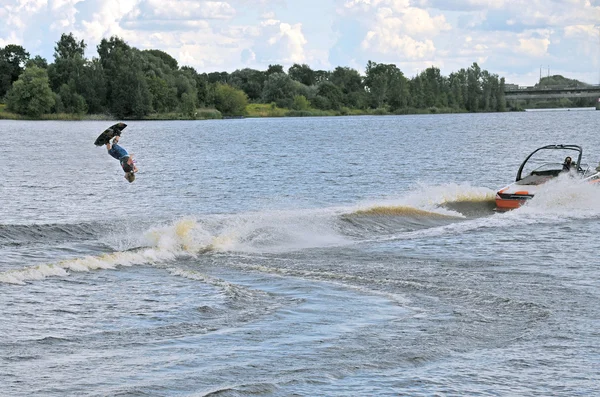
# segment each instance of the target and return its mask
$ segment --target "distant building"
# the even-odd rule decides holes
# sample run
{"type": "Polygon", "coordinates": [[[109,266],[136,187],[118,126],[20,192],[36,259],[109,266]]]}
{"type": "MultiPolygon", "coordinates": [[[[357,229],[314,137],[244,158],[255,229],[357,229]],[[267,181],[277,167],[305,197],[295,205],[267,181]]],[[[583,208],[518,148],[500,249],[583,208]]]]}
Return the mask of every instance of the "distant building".
{"type": "Polygon", "coordinates": [[[519,85],[517,84],[505,84],[505,90],[517,90],[519,89],[519,85]]]}

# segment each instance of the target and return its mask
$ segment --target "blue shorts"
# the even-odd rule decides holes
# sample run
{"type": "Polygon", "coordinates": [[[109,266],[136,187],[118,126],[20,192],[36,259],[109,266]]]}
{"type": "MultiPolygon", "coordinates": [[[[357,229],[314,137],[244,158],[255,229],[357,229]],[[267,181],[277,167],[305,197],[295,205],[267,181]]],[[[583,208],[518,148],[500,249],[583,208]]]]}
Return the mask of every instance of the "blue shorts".
{"type": "Polygon", "coordinates": [[[128,156],[128,152],[123,148],[117,144],[112,144],[111,149],[107,151],[109,155],[118,160],[125,156],[128,156]]]}

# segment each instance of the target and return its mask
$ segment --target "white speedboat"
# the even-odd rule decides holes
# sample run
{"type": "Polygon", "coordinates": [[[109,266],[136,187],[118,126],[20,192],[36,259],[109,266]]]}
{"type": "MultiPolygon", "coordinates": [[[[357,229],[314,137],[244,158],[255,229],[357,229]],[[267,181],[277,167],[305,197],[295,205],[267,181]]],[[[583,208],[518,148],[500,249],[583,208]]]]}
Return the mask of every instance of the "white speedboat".
{"type": "Polygon", "coordinates": [[[563,173],[567,173],[584,181],[593,183],[600,182],[600,166],[595,170],[590,171],[589,166],[581,163],[582,155],[582,148],[577,145],[548,145],[539,148],[532,152],[523,162],[518,170],[515,182],[508,185],[497,191],[495,199],[496,205],[496,210],[508,210],[520,207],[528,200],[534,197],[540,186],[563,173]],[[573,159],[569,165],[567,159],[573,159]]]}

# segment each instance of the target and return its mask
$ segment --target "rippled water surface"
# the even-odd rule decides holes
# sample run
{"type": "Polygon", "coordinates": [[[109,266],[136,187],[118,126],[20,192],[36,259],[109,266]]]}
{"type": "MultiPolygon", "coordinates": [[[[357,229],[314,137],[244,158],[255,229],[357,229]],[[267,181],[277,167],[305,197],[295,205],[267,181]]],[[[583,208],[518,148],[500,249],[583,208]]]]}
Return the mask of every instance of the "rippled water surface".
{"type": "Polygon", "coordinates": [[[299,118],[202,121],[129,122],[120,143],[136,157],[140,171],[133,185],[125,181],[117,161],[92,142],[111,122],[0,121],[0,287],[0,395],[13,396],[395,396],[399,395],[564,396],[600,394],[600,277],[597,238],[600,234],[600,188],[562,177],[548,184],[526,206],[505,214],[493,212],[494,191],[512,181],[522,160],[537,147],[549,144],[578,144],[584,147],[584,161],[595,166],[600,159],[599,111],[382,117],[299,118]]]}

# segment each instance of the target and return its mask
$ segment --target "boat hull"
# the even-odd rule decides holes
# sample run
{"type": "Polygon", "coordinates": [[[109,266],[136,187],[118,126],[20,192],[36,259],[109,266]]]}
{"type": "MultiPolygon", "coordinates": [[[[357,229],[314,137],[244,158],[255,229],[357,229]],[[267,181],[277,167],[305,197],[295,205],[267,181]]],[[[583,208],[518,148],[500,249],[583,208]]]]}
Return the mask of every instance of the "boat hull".
{"type": "Polygon", "coordinates": [[[496,208],[497,211],[504,211],[518,208],[534,197],[535,190],[536,190],[534,186],[528,186],[529,190],[524,190],[522,186],[517,186],[512,184],[498,191],[495,198],[496,208]]]}

